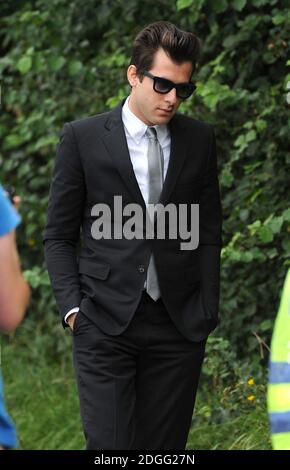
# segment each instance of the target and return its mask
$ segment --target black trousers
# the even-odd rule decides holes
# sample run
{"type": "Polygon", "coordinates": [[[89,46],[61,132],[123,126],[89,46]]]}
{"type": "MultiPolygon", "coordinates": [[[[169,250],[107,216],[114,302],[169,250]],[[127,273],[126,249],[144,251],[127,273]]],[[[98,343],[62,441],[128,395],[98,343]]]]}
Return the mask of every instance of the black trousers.
{"type": "Polygon", "coordinates": [[[191,422],[199,376],[203,359],[206,340],[199,342],[192,342],[179,333],[171,319],[161,299],[155,303],[144,290],[137,309],[132,320],[126,330],[119,336],[106,335],[80,312],[77,315],[73,332],[73,355],[79,394],[82,420],[88,449],[93,450],[164,450],[185,449],[191,422]]]}

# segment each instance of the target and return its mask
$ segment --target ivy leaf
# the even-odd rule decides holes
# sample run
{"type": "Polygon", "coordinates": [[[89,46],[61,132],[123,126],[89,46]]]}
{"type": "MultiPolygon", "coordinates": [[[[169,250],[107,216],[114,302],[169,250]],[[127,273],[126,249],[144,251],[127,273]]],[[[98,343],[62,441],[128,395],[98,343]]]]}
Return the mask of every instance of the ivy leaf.
{"type": "Polygon", "coordinates": [[[17,147],[21,144],[22,140],[21,136],[19,134],[15,134],[11,133],[12,134],[8,134],[5,140],[5,147],[8,149],[16,148],[17,147]]]}
{"type": "Polygon", "coordinates": [[[21,74],[25,74],[31,69],[32,63],[32,58],[29,56],[24,56],[18,61],[17,66],[17,67],[21,74]]]}
{"type": "Polygon", "coordinates": [[[290,208],[289,208],[285,210],[284,209],[282,216],[285,221],[290,221],[290,208]]]}
{"type": "Polygon", "coordinates": [[[247,0],[234,0],[233,5],[236,10],[239,11],[243,10],[243,9],[245,6],[247,2],[247,0]]]}
{"type": "Polygon", "coordinates": [[[275,217],[267,223],[267,225],[274,234],[276,234],[280,232],[283,224],[283,217],[281,216],[277,217],[275,217]]]}
{"type": "Polygon", "coordinates": [[[56,57],[51,57],[48,59],[48,63],[49,67],[52,72],[56,72],[60,70],[62,68],[66,61],[64,57],[60,56],[56,57]]]}
{"type": "Polygon", "coordinates": [[[212,8],[218,13],[220,13],[226,10],[228,5],[228,1],[226,0],[215,0],[211,2],[212,8]]]}
{"type": "Polygon", "coordinates": [[[193,4],[193,0],[178,0],[177,3],[176,8],[177,6],[177,11],[179,11],[188,7],[192,5],[193,4]]]}
{"type": "Polygon", "coordinates": [[[82,63],[80,61],[76,60],[69,62],[69,67],[68,72],[69,70],[69,75],[72,76],[77,75],[82,69],[82,63]]]}
{"type": "Polygon", "coordinates": [[[253,5],[256,7],[260,7],[268,3],[270,1],[268,0],[252,0],[253,5]]]}
{"type": "Polygon", "coordinates": [[[288,256],[289,256],[290,250],[290,240],[288,239],[284,239],[282,242],[282,246],[287,255],[288,256]]]}
{"type": "Polygon", "coordinates": [[[231,170],[229,166],[225,166],[225,167],[222,172],[220,179],[221,185],[224,187],[230,188],[232,186],[234,179],[233,174],[232,176],[231,170]]]}
{"type": "Polygon", "coordinates": [[[264,225],[258,229],[258,232],[257,232],[260,239],[263,243],[268,243],[272,241],[274,237],[272,232],[269,227],[268,227],[264,225]]]}
{"type": "Polygon", "coordinates": [[[286,15],[285,15],[281,13],[276,15],[272,18],[272,20],[274,25],[278,25],[284,23],[286,20],[286,15]]]}
{"type": "Polygon", "coordinates": [[[245,209],[241,209],[239,214],[240,218],[243,222],[247,220],[249,216],[249,211],[246,207],[245,209]]]}
{"type": "Polygon", "coordinates": [[[237,43],[238,42],[237,35],[228,35],[223,41],[223,46],[228,49],[233,48],[237,43]]]}
{"type": "Polygon", "coordinates": [[[270,330],[272,330],[273,326],[273,324],[272,320],[268,320],[270,319],[266,320],[265,320],[261,322],[260,326],[260,330],[264,332],[270,330]]]}
{"type": "Polygon", "coordinates": [[[242,252],[241,255],[241,260],[246,263],[250,263],[253,260],[254,256],[251,251],[245,251],[247,252],[242,252]]]}
{"type": "Polygon", "coordinates": [[[267,128],[267,123],[266,121],[262,119],[258,119],[255,123],[257,130],[260,132],[267,128]]]}
{"type": "Polygon", "coordinates": [[[246,142],[250,142],[256,139],[256,132],[254,130],[250,130],[246,135],[245,137],[246,141],[246,142]]]}
{"type": "Polygon", "coordinates": [[[44,58],[41,53],[35,53],[34,57],[33,58],[33,70],[37,73],[41,72],[43,70],[45,66],[45,62],[44,58]]]}
{"type": "Polygon", "coordinates": [[[278,252],[276,248],[274,247],[267,251],[267,255],[268,259],[272,259],[278,256],[278,252]]]}

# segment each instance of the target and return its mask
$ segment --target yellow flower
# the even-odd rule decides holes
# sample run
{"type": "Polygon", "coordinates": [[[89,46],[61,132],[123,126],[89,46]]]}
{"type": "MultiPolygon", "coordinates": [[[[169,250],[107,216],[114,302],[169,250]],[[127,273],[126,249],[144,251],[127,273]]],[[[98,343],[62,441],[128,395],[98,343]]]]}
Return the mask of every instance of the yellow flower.
{"type": "Polygon", "coordinates": [[[248,401],[253,401],[255,399],[254,395],[249,395],[247,398],[248,401]]]}
{"type": "Polygon", "coordinates": [[[254,383],[255,383],[253,378],[251,378],[247,381],[248,385],[254,385],[254,383]]]}

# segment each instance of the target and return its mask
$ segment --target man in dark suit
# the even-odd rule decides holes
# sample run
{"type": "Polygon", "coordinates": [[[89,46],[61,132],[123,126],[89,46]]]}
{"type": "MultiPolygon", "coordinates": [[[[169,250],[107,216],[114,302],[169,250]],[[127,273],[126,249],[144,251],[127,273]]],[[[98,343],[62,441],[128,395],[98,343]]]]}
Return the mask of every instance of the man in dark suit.
{"type": "Polygon", "coordinates": [[[167,22],[156,22],[147,27],[135,38],[131,63],[126,72],[131,89],[130,96],[110,112],[65,124],[58,147],[50,194],[47,224],[44,235],[46,262],[63,324],[72,330],[74,359],[83,425],[88,449],[185,449],[207,336],[217,325],[218,317],[221,232],[221,212],[214,132],[211,125],[176,113],[180,103],[191,95],[195,88],[191,80],[199,50],[199,39],[192,33],[184,32],[167,22]],[[148,237],[143,224],[150,204],[157,204],[175,206],[178,216],[186,207],[186,215],[175,220],[184,221],[194,203],[199,205],[199,243],[195,249],[181,249],[182,234],[180,230],[174,238],[170,234],[170,220],[164,219],[165,236],[157,236],[158,212],[148,237]],[[137,222],[139,237],[128,236],[128,216],[132,205],[140,207],[143,219],[137,222]],[[96,215],[100,214],[99,204],[109,209],[102,214],[103,235],[96,228],[96,215]],[[116,197],[121,198],[122,212],[116,204],[116,197]],[[76,250],[82,230],[79,256],[76,250]]]}

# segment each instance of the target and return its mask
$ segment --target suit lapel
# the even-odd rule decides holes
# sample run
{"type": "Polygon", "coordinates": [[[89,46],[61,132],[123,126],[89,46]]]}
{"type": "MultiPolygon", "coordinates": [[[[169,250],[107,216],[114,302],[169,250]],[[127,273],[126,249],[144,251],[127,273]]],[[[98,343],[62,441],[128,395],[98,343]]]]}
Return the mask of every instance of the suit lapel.
{"type": "Polygon", "coordinates": [[[110,114],[105,126],[109,132],[103,137],[104,143],[124,183],[130,192],[133,199],[145,209],[145,203],[136,178],[130,156],[127,144],[127,141],[121,116],[122,108],[125,101],[124,99],[110,114]]]}
{"type": "MultiPolygon", "coordinates": [[[[141,205],[145,209],[145,203],[136,178],[130,157],[124,128],[121,116],[122,108],[125,101],[124,99],[110,114],[105,124],[105,126],[108,131],[102,138],[107,149],[120,175],[134,200],[141,205]]],[[[187,142],[185,129],[180,122],[178,115],[172,118],[169,124],[171,139],[171,148],[168,168],[159,202],[166,205],[172,191],[182,168],[186,156],[187,142]]]]}
{"type": "Polygon", "coordinates": [[[166,205],[171,194],[173,190],[183,165],[186,157],[187,143],[185,128],[183,126],[180,122],[180,119],[178,115],[175,115],[169,123],[169,127],[171,138],[171,148],[169,161],[168,168],[164,183],[159,202],[166,205]]]}

